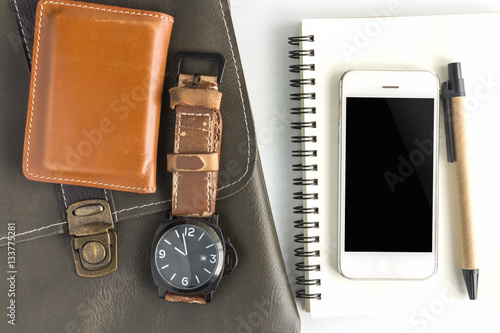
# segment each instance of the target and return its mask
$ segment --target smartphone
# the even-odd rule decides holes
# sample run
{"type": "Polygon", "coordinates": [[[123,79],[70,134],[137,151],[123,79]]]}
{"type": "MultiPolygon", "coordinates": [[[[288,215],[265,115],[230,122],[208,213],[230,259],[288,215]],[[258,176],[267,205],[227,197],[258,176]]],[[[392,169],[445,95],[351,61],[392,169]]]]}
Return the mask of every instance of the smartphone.
{"type": "Polygon", "coordinates": [[[340,84],[339,137],[339,240],[338,264],[340,273],[345,277],[353,279],[427,279],[437,271],[438,167],[439,121],[439,79],[433,72],[421,70],[351,70],[343,74],[340,84]]]}

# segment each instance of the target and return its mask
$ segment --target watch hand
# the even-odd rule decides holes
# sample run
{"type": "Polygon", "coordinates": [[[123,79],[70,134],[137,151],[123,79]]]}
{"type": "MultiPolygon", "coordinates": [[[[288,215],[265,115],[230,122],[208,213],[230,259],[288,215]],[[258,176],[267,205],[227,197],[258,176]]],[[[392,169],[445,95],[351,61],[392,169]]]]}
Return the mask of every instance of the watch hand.
{"type": "Polygon", "coordinates": [[[184,233],[182,235],[183,237],[184,249],[186,257],[188,255],[187,248],[185,240],[185,235],[184,233]]]}
{"type": "Polygon", "coordinates": [[[174,249],[183,255],[185,256],[187,255],[176,247],[174,247],[174,249]]]}

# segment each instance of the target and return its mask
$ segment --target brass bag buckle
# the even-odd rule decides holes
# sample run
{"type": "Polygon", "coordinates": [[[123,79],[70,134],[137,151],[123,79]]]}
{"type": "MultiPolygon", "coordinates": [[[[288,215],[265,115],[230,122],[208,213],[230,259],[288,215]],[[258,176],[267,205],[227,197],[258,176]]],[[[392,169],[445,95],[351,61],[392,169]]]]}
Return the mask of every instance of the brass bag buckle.
{"type": "Polygon", "coordinates": [[[68,207],[67,214],[69,234],[73,236],[71,242],[76,269],[78,275],[84,277],[99,277],[109,274],[117,269],[117,234],[112,229],[114,225],[109,204],[106,200],[100,199],[93,199],[76,202],[68,207]]]}

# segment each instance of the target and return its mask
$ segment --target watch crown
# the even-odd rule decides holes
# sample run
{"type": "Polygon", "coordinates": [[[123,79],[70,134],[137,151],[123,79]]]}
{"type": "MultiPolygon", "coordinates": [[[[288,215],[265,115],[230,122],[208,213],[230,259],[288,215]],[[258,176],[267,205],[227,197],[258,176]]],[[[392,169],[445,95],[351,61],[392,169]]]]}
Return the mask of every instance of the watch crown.
{"type": "Polygon", "coordinates": [[[224,275],[228,275],[229,274],[234,270],[237,265],[238,261],[238,257],[235,249],[233,245],[231,244],[229,239],[225,240],[226,254],[224,260],[224,275]]]}

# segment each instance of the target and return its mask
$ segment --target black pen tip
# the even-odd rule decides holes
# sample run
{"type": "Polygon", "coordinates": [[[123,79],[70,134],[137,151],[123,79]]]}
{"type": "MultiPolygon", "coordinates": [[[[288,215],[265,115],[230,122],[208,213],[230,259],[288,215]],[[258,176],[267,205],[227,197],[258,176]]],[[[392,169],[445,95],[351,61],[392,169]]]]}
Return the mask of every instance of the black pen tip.
{"type": "Polygon", "coordinates": [[[471,270],[463,269],[463,273],[464,279],[469,297],[470,300],[474,300],[477,299],[478,286],[479,270],[480,269],[473,269],[471,270]]]}

